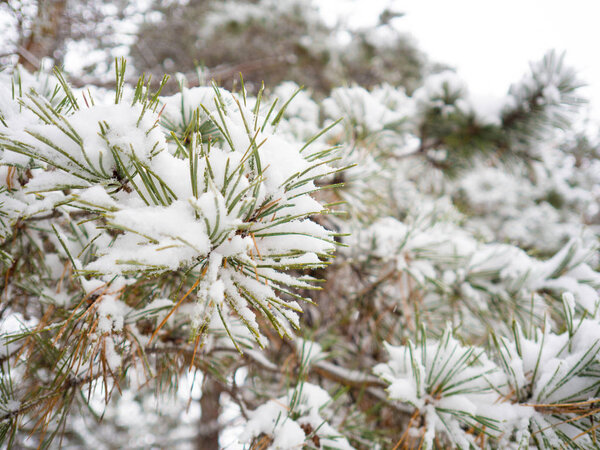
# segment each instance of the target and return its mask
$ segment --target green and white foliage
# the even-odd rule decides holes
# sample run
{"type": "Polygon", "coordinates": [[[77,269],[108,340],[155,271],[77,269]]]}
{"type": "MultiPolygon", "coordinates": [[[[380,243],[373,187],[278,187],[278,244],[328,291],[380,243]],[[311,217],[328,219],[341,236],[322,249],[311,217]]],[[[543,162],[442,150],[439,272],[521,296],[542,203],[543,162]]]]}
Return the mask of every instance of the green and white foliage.
{"type": "Polygon", "coordinates": [[[30,368],[19,403],[35,402],[34,378],[71,386],[88,383],[102,373],[105,380],[127,369],[153,343],[190,338],[197,343],[212,332],[211,341],[224,332],[237,348],[252,346],[249,337],[261,346],[266,345],[256,315],[270,323],[281,336],[291,336],[301,310],[299,290],[315,289],[314,280],[300,271],[324,266],[335,249],[334,235],[308,217],[328,210],[312,197],[316,180],[330,172],[331,149],[314,151],[306,144],[278,134],[274,128],[284,112],[274,108],[263,110],[259,101],[249,109],[244,92],[235,95],[213,86],[185,90],[171,97],[159,97],[142,78],[133,91],[124,88],[125,64],[118,63],[116,91],[97,99],[89,90],[73,91],[58,71],[54,77],[24,80],[18,75],[3,75],[0,138],[3,189],[1,193],[4,267],[6,306],[16,313],[37,317],[37,323],[2,338],[4,356],[30,368]],[[38,338],[51,356],[28,360],[21,350],[38,338]]]}
{"type": "Polygon", "coordinates": [[[373,371],[388,384],[387,392],[391,399],[407,403],[416,408],[403,439],[410,447],[416,443],[424,448],[436,448],[442,446],[504,448],[508,445],[524,446],[533,445],[538,448],[595,448],[598,433],[595,426],[595,418],[598,414],[596,394],[600,386],[599,375],[600,327],[596,316],[592,319],[576,318],[574,298],[565,293],[563,321],[567,329],[563,334],[554,334],[548,321],[543,329],[535,328],[526,333],[515,322],[512,337],[501,337],[497,334],[492,334],[497,352],[491,361],[483,348],[461,345],[448,327],[438,342],[427,339],[422,328],[416,343],[409,342],[404,346],[386,346],[390,360],[375,367],[373,371]]]}
{"type": "Polygon", "coordinates": [[[567,328],[562,334],[554,333],[548,321],[543,328],[523,329],[518,324],[514,325],[512,338],[493,336],[500,365],[506,375],[506,386],[501,392],[504,399],[515,405],[527,406],[531,411],[527,421],[520,425],[518,432],[524,443],[528,440],[539,448],[595,448],[598,437],[595,421],[598,411],[596,403],[597,393],[600,387],[599,372],[600,329],[597,314],[590,319],[576,315],[575,302],[571,294],[567,293],[563,296],[564,309],[561,326],[567,328]]]}
{"type": "Polygon", "coordinates": [[[241,438],[242,442],[252,443],[252,448],[279,449],[285,449],[309,447],[349,450],[353,448],[343,436],[324,419],[322,415],[332,415],[328,410],[332,400],[327,391],[316,385],[308,383],[300,383],[280,398],[271,400],[252,411],[241,438]]]}
{"type": "MultiPolygon", "coordinates": [[[[0,77],[0,204],[3,314],[0,386],[1,438],[6,442],[26,443],[24,423],[34,422],[33,444],[47,447],[59,433],[70,445],[97,442],[99,448],[110,446],[70,414],[76,404],[95,425],[103,416],[101,435],[115,435],[115,443],[143,442],[141,434],[156,427],[154,446],[175,447],[179,436],[197,436],[181,389],[198,374],[203,388],[187,386],[194,400],[222,406],[222,432],[248,448],[508,448],[597,447],[600,330],[599,323],[598,220],[598,151],[570,131],[556,132],[569,123],[578,103],[575,77],[558,56],[550,54],[502,99],[490,104],[473,97],[454,73],[446,71],[427,78],[413,93],[387,84],[368,90],[361,86],[339,87],[319,101],[290,81],[266,91],[231,93],[217,86],[187,88],[182,78],[180,93],[162,97],[143,79],[132,89],[124,85],[124,66],[118,65],[116,91],[70,89],[62,76],[15,74],[0,77]],[[145,414],[142,431],[128,432],[120,408],[146,408],[155,390],[178,393],[163,409],[170,416],[161,423],[158,412],[145,414]],[[344,201],[346,214],[323,214],[344,201]],[[337,243],[341,244],[335,260],[330,258],[337,243]]],[[[252,6],[239,11],[240,23],[252,22],[252,6]]]]}
{"type": "MultiPolygon", "coordinates": [[[[335,265],[331,267],[333,294],[356,303],[354,314],[339,310],[352,336],[344,345],[347,365],[356,368],[352,355],[374,348],[371,357],[361,356],[363,367],[369,360],[387,385],[390,399],[415,407],[415,413],[390,445],[412,442],[415,448],[424,443],[435,448],[481,446],[488,447],[517,446],[557,447],[558,438],[565,445],[591,446],[596,440],[594,422],[597,418],[595,356],[557,349],[557,358],[571,361],[560,365],[554,381],[561,385],[585,373],[585,382],[562,398],[530,397],[515,400],[509,371],[493,348],[490,329],[516,347],[515,329],[555,331],[557,336],[570,326],[562,313],[564,295],[571,299],[571,316],[590,324],[587,342],[595,346],[599,294],[597,206],[597,181],[592,173],[598,162],[592,154],[574,157],[555,127],[567,125],[579,100],[575,94],[576,80],[560,58],[550,53],[541,63],[532,65],[532,74],[511,88],[507,99],[492,105],[477,103],[454,74],[446,72],[430,78],[411,97],[389,87],[368,91],[360,87],[338,88],[321,105],[326,126],[342,114],[345,119],[320,138],[321,143],[340,145],[347,160],[357,165],[342,174],[347,185],[335,191],[336,197],[349,200],[349,217],[332,219],[336,227],[349,235],[335,265]],[[452,386],[466,384],[466,398],[422,380],[436,380],[438,376],[452,386]],[[403,344],[387,346],[390,361],[381,364],[380,341],[389,341],[403,344]],[[368,331],[351,321],[367,324],[368,331]],[[417,334],[416,344],[407,343],[417,334]]],[[[558,366],[550,364],[543,380],[547,384],[558,366]]],[[[531,385],[534,376],[528,365],[524,372],[531,385]]]]}
{"type": "Polygon", "coordinates": [[[469,216],[469,223],[480,235],[518,243],[523,249],[534,249],[545,256],[554,253],[572,237],[580,236],[591,246],[598,231],[597,215],[598,195],[596,191],[598,172],[598,159],[588,157],[577,158],[565,147],[547,143],[539,153],[538,161],[531,162],[527,170],[515,170],[509,173],[498,167],[479,167],[465,175],[454,187],[453,197],[462,210],[469,216]]]}
{"type": "MultiPolygon", "coordinates": [[[[21,111],[1,133],[5,164],[32,172],[31,178],[17,193],[37,197],[16,218],[53,210],[58,207],[67,214],[80,210],[89,216],[85,226],[89,237],[77,255],[66,249],[80,277],[108,280],[112,277],[158,275],[176,271],[195,273],[199,282],[197,309],[192,315],[193,328],[199,333],[216,313],[224,317],[231,311],[243,320],[258,340],[259,332],[251,308],[266,315],[281,333],[289,334],[288,320],[297,325],[296,312],[301,309],[296,302],[282,299],[290,287],[310,288],[309,279],[285,274],[285,269],[321,266],[334,248],[329,232],[305,218],[326,209],[308,195],[315,189],[313,181],[329,171],[322,154],[316,155],[299,143],[287,141],[271,133],[272,126],[257,104],[253,111],[243,105],[244,100],[216,88],[195,88],[167,98],[151,97],[141,82],[130,99],[124,101],[122,87],[118,88],[114,104],[96,104],[84,95],[78,100],[70,89],[63,84],[63,96],[56,106],[47,98],[32,90],[14,98],[21,111]]],[[[58,239],[67,231],[54,226],[58,239]]],[[[10,201],[13,192],[10,188],[4,195],[10,201]]]]}
{"type": "Polygon", "coordinates": [[[386,346],[390,359],[387,363],[376,365],[373,371],[388,384],[387,392],[391,399],[411,404],[417,409],[411,420],[410,427],[404,437],[410,442],[417,438],[425,449],[433,448],[435,439],[444,439],[436,445],[455,445],[462,449],[480,445],[478,440],[501,435],[506,422],[518,422],[523,414],[518,407],[511,410],[510,405],[502,404],[494,388],[503,384],[503,375],[496,365],[489,360],[483,348],[462,345],[447,327],[439,341],[433,341],[426,338],[424,330],[415,344],[409,341],[407,346],[386,346]]]}
{"type": "Polygon", "coordinates": [[[508,331],[514,318],[522,324],[542,323],[545,311],[555,310],[563,292],[573,292],[579,311],[595,314],[599,302],[600,275],[589,266],[595,264],[595,247],[587,248],[577,239],[570,241],[551,259],[544,261],[533,258],[517,247],[498,243],[482,243],[455,223],[428,214],[404,223],[392,218],[381,219],[369,227],[354,229],[353,239],[349,240],[349,250],[344,251],[357,263],[370,266],[375,273],[382,271],[387,278],[396,280],[386,295],[385,304],[404,307],[407,298],[417,295],[422,299],[414,307],[418,317],[441,327],[449,320],[457,327],[467,322],[470,326],[462,332],[464,336],[476,336],[486,332],[486,328],[499,326],[508,331]]]}
{"type": "MultiPolygon", "coordinates": [[[[552,134],[559,129],[571,124],[573,113],[583,101],[576,91],[582,85],[573,69],[564,63],[564,54],[560,55],[550,51],[542,60],[531,64],[531,71],[518,83],[512,85],[509,91],[509,99],[502,110],[501,119],[503,124],[517,140],[514,144],[524,144],[529,139],[539,139],[552,134]]],[[[519,145],[514,145],[517,151],[525,150],[519,145]]]]}

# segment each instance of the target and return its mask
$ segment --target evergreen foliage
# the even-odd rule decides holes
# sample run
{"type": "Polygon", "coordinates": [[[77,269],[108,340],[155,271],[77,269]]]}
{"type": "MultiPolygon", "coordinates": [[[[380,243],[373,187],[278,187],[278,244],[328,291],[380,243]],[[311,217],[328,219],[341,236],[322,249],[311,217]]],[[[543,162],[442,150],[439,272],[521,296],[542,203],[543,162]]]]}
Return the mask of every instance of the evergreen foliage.
{"type": "MultiPolygon", "coordinates": [[[[370,43],[366,38],[351,42],[357,52],[337,55],[347,76],[364,84],[334,88],[340,76],[325,73],[329,60],[318,66],[319,46],[305,43],[314,90],[303,90],[289,80],[295,72],[273,73],[273,85],[250,92],[240,76],[232,93],[215,84],[189,88],[186,78],[178,76],[179,92],[165,95],[166,76],[158,86],[145,76],[130,86],[124,60],[117,61],[113,88],[74,88],[62,71],[31,73],[18,67],[0,73],[0,442],[6,447],[205,448],[234,445],[255,449],[328,448],[598,448],[600,373],[600,277],[598,256],[600,163],[595,139],[573,125],[580,104],[577,77],[558,54],[550,52],[497,104],[479,104],[451,70],[428,75],[419,83],[385,75],[394,70],[370,43]],[[381,57],[372,72],[354,62],[381,57]]],[[[298,38],[314,21],[301,1],[288,3],[261,1],[162,5],[165,11],[209,10],[201,32],[208,42],[228,30],[249,46],[247,36],[262,36],[274,19],[296,20],[298,38]]],[[[281,39],[282,53],[293,53],[281,39]]],[[[317,25],[315,36],[329,31],[317,25]]]]}

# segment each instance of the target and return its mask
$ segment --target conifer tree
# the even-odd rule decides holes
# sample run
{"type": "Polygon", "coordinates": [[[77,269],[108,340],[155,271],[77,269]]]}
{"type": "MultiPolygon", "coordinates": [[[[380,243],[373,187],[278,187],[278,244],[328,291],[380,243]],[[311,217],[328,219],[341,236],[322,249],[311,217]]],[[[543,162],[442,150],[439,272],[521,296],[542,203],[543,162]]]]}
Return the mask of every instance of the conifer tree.
{"type": "Polygon", "coordinates": [[[0,74],[0,443],[8,448],[234,448],[271,449],[324,448],[597,448],[600,375],[600,279],[598,254],[600,166],[596,138],[573,125],[581,100],[577,77],[558,54],[549,51],[496,105],[480,105],[469,94],[468,88],[451,70],[429,75],[412,88],[395,79],[323,90],[303,90],[291,80],[250,92],[241,76],[231,92],[214,83],[192,88],[181,75],[177,93],[165,93],[166,77],[156,85],[146,75],[130,86],[124,60],[117,60],[113,88],[74,88],[62,71],[31,73],[17,66],[0,74]]]}

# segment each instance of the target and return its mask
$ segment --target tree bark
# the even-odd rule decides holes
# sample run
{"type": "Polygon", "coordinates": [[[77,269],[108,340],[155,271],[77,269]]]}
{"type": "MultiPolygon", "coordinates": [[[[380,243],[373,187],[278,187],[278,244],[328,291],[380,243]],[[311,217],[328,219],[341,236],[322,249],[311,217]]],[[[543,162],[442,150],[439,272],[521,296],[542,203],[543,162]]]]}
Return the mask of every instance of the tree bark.
{"type": "Polygon", "coordinates": [[[223,390],[218,382],[206,374],[205,375],[202,391],[202,396],[200,400],[201,412],[201,417],[199,423],[199,428],[195,447],[199,450],[219,450],[219,440],[220,428],[219,424],[220,406],[220,395],[223,390]]]}
{"type": "Polygon", "coordinates": [[[37,5],[38,7],[36,20],[33,23],[31,32],[19,49],[19,64],[22,64],[24,68],[30,71],[39,70],[41,58],[50,57],[56,58],[55,54],[63,44],[65,32],[64,27],[67,26],[65,18],[66,6],[66,0],[38,0],[37,5]]]}

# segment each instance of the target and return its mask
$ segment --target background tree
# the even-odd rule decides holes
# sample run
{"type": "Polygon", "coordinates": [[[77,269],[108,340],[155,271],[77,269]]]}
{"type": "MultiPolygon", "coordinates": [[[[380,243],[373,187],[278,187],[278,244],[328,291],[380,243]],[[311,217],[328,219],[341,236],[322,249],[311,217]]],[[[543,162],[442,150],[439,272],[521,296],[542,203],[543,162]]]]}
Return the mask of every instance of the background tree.
{"type": "Polygon", "coordinates": [[[4,19],[2,26],[2,52],[0,62],[7,64],[20,64],[31,72],[40,69],[43,58],[49,58],[56,66],[62,66],[69,50],[73,51],[73,47],[78,46],[78,53],[88,53],[89,67],[83,67],[85,73],[94,72],[99,63],[101,74],[114,58],[113,50],[118,47],[123,47],[127,38],[127,26],[123,24],[126,17],[128,22],[135,22],[138,10],[132,2],[95,0],[83,1],[55,0],[7,0],[0,3],[0,13],[4,19]],[[92,52],[98,53],[94,59],[89,57],[92,52]]]}
{"type": "Polygon", "coordinates": [[[311,89],[315,93],[323,94],[341,83],[358,83],[367,88],[385,82],[415,89],[425,69],[426,60],[408,38],[387,25],[395,16],[390,12],[383,13],[380,24],[374,29],[348,31],[347,43],[343,43],[338,36],[341,28],[326,25],[315,5],[305,0],[278,2],[269,0],[216,2],[207,0],[198,0],[185,3],[155,1],[139,30],[130,51],[137,70],[160,76],[166,72],[193,72],[197,67],[215,69],[210,75],[229,85],[239,72],[243,72],[248,88],[255,93],[263,81],[268,86],[274,86],[286,80],[292,80],[311,89]]]}

